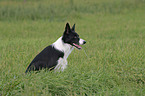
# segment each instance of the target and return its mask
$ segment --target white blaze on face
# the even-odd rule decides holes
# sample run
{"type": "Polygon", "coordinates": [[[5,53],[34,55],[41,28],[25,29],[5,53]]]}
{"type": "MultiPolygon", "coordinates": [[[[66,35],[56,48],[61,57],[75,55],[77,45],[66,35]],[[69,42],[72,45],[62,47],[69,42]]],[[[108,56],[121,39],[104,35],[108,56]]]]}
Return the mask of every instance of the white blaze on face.
{"type": "Polygon", "coordinates": [[[81,39],[79,41],[80,46],[81,45],[83,45],[85,40],[81,39]]]}

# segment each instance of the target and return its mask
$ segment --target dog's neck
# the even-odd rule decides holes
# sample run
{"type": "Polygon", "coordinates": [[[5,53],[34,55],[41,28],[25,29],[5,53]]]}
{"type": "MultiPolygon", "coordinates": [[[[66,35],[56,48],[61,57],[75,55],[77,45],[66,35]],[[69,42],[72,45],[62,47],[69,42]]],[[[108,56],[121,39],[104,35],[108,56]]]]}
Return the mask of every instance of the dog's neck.
{"type": "Polygon", "coordinates": [[[63,42],[62,37],[60,37],[57,41],[52,44],[54,47],[55,48],[60,51],[64,52],[64,59],[67,59],[69,55],[72,51],[74,48],[74,47],[69,44],[63,42]]]}

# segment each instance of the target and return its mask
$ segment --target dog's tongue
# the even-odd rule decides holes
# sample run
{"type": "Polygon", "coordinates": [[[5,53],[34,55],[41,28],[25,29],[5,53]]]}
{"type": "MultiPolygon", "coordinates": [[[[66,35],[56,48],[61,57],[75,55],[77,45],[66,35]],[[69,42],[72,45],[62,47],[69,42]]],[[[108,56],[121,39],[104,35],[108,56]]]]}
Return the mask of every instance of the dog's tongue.
{"type": "Polygon", "coordinates": [[[80,49],[82,48],[82,47],[74,43],[73,44],[73,45],[80,49]]]}

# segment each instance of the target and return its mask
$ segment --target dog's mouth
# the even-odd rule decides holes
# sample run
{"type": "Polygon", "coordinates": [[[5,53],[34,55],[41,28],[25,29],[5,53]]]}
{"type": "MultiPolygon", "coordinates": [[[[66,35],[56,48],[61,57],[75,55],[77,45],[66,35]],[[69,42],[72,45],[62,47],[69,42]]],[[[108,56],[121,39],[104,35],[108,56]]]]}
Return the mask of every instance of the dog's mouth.
{"type": "Polygon", "coordinates": [[[81,49],[82,47],[77,44],[73,43],[73,46],[77,48],[77,49],[81,49]]]}

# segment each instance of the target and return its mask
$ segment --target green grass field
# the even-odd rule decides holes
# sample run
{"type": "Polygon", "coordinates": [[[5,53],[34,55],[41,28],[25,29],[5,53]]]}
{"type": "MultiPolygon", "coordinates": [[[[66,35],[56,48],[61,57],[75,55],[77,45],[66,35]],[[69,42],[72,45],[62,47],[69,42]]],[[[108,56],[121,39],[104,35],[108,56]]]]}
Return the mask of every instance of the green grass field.
{"type": "Polygon", "coordinates": [[[24,0],[12,0],[0,0],[0,96],[145,96],[145,0],[62,0],[24,0]],[[24,73],[27,67],[31,61],[42,49],[51,44],[58,38],[63,34],[65,25],[68,21],[71,25],[76,24],[76,31],[81,37],[87,41],[86,45],[84,45],[82,50],[75,49],[70,55],[68,59],[68,65],[64,72],[51,72],[42,70],[41,72],[36,74],[32,73],[27,75],[24,73]]]}

